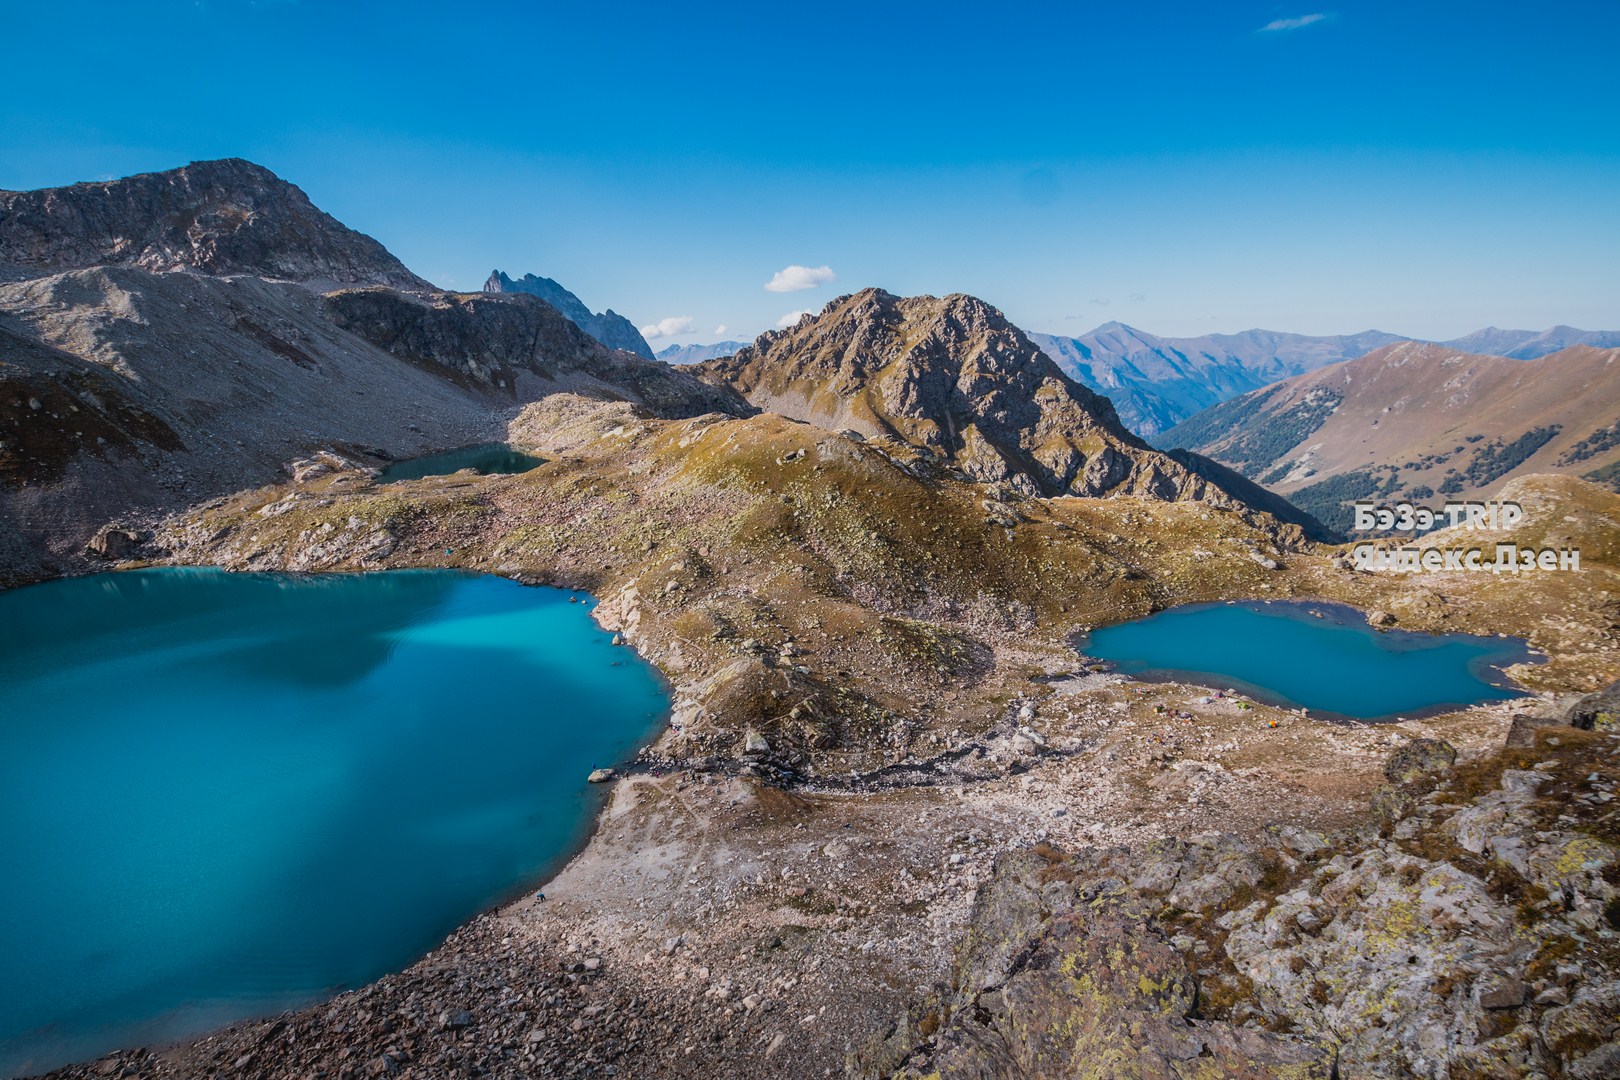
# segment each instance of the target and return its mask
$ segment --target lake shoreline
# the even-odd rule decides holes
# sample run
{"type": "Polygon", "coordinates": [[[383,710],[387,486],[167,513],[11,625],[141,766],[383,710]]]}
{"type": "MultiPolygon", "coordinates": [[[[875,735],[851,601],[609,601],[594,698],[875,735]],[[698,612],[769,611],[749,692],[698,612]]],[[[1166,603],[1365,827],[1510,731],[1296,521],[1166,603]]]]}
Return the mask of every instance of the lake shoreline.
{"type": "MultiPolygon", "coordinates": [[[[1449,631],[1489,621],[1525,634],[1554,661],[1537,669],[1537,707],[1552,710],[1617,663],[1611,652],[1572,645],[1567,597],[1492,581],[1438,604],[1415,582],[1372,578],[1333,566],[1330,551],[1293,553],[1279,571],[1264,571],[1240,551],[1210,567],[1210,529],[1242,524],[1175,504],[1064,500],[1034,510],[1105,545],[1116,515],[1150,512],[1161,521],[1163,552],[1143,554],[1140,591],[1054,596],[1051,580],[998,586],[1034,611],[1031,625],[934,613],[936,632],[856,602],[775,533],[729,533],[755,504],[711,502],[698,518],[680,489],[667,506],[638,486],[649,473],[613,472],[618,488],[599,481],[589,458],[516,476],[430,481],[413,498],[481,500],[477,526],[396,526],[386,566],[450,565],[591,592],[602,600],[595,612],[676,688],[671,721],[640,757],[664,775],[634,767],[613,784],[584,847],[544,884],[545,902],[524,898],[476,918],[407,970],[290,1016],[246,1024],[161,1051],[113,1056],[114,1070],[167,1078],[230,1068],[245,1056],[273,1076],[348,1069],[449,1070],[473,1063],[495,1075],[563,1073],[574,1064],[650,1076],[771,1078],[841,1065],[950,975],[953,952],[974,921],[974,898],[1006,852],[1037,847],[1138,852],[1189,835],[1259,836],[1269,825],[1329,831],[1362,823],[1391,751],[1419,737],[1445,738],[1469,761],[1498,749],[1513,719],[1507,704],[1388,725],[1334,726],[1266,706],[1197,705],[1195,687],[1099,680],[1067,685],[1077,662],[1065,643],[1074,623],[1133,618],[1168,600],[1331,596],[1398,613],[1406,626],[1449,631]],[[873,726],[817,727],[835,709],[873,726]],[[851,775],[895,779],[895,785],[843,786],[851,775]],[[906,781],[905,769],[933,761],[926,784],[906,781]],[[1192,721],[1169,721],[1155,707],[1190,712],[1192,721]],[[779,768],[805,781],[763,782],[779,768]],[[755,725],[766,749],[747,749],[755,725]],[[542,538],[518,531],[543,521],[542,538]],[[868,701],[901,702],[882,714],[868,701]],[[840,741],[817,747],[823,729],[840,741]]],[[[175,521],[161,535],[166,562],[346,570],[367,557],[367,535],[316,551],[302,537],[325,521],[366,520],[368,491],[263,491],[175,521]],[[291,498],[294,510],[265,522],[259,508],[291,498]]],[[[785,443],[756,451],[772,462],[814,435],[767,417],[785,443]]],[[[1077,547],[1071,533],[1036,520],[1015,531],[1077,547]]],[[[702,423],[681,422],[660,438],[702,440],[702,423]]],[[[861,539],[860,558],[893,550],[861,539]]],[[[95,1076],[96,1062],[58,1075],[95,1076]]],[[[977,498],[961,509],[980,528],[977,498]]]]}

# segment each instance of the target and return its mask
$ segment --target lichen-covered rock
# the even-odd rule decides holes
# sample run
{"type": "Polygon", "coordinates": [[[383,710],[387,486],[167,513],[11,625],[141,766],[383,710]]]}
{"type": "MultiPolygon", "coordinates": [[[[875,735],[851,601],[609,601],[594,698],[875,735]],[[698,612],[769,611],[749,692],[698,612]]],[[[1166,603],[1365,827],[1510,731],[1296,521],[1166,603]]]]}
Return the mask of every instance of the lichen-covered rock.
{"type": "Polygon", "coordinates": [[[1598,692],[1585,696],[1573,704],[1566,712],[1565,719],[1569,725],[1586,730],[1620,730],[1620,681],[1598,692]]]}
{"type": "Polygon", "coordinates": [[[1410,741],[1393,751],[1385,766],[1385,775],[1390,782],[1397,784],[1411,783],[1427,775],[1448,769],[1455,763],[1457,755],[1454,747],[1444,740],[1425,738],[1418,738],[1410,741]]]}
{"type": "Polygon", "coordinates": [[[953,992],[932,1013],[939,1026],[882,1074],[912,1077],[1325,1075],[1499,1078],[1612,1076],[1620,1054],[1620,872],[1620,736],[1565,731],[1448,773],[1454,757],[1445,744],[1414,744],[1392,762],[1385,798],[1399,797],[1399,829],[1365,827],[1327,838],[1274,828],[1255,841],[1203,836],[1063,855],[1050,849],[1005,856],[980,892],[953,992]],[[1417,779],[1433,780],[1436,790],[1424,796],[1417,779]]]}
{"type": "Polygon", "coordinates": [[[1199,984],[1185,957],[1170,945],[1152,912],[1156,904],[1112,879],[1075,894],[1069,876],[1075,868],[1055,865],[1046,856],[1022,853],[1001,859],[975,905],[975,938],[964,952],[954,996],[941,1014],[931,1009],[926,1025],[902,1024],[855,1062],[856,1070],[910,1077],[1174,1077],[1325,1078],[1332,1074],[1334,1051],[1325,1043],[1193,1018],[1199,984]],[[1042,903],[1068,893],[1066,909],[1051,915],[1042,903]],[[908,1032],[923,1036],[902,1052],[896,1039],[908,1032]]]}

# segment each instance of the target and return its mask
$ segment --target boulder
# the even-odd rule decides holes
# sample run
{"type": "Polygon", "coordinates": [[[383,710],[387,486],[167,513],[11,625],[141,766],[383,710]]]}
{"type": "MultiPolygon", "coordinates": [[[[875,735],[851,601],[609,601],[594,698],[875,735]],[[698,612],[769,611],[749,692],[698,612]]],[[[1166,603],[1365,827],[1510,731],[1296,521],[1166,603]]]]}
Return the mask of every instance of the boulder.
{"type": "Polygon", "coordinates": [[[1418,800],[1410,790],[1404,786],[1386,783],[1375,788],[1371,796],[1371,807],[1375,820],[1384,828],[1392,828],[1412,813],[1418,807],[1418,800]]]}
{"type": "Polygon", "coordinates": [[[1541,729],[1551,727],[1555,728],[1570,726],[1563,720],[1524,714],[1515,714],[1505,740],[1505,746],[1512,748],[1528,747],[1534,745],[1535,733],[1541,729]]]}
{"type": "Polygon", "coordinates": [[[1571,726],[1587,730],[1612,731],[1620,728],[1620,681],[1578,700],[1565,712],[1565,722],[1571,726]]]}
{"type": "Polygon", "coordinates": [[[1498,974],[1487,974],[1480,979],[1475,988],[1476,1000],[1483,1009],[1496,1010],[1517,1008],[1525,1003],[1528,988],[1518,979],[1498,974]]]}
{"type": "Polygon", "coordinates": [[[128,557],[142,541],[141,534],[131,529],[109,526],[99,531],[86,545],[86,550],[91,553],[110,560],[116,560],[128,557]]]}
{"type": "Polygon", "coordinates": [[[587,778],[589,783],[596,784],[612,781],[616,778],[616,773],[614,769],[610,768],[598,768],[591,771],[587,778]]]}
{"type": "Polygon", "coordinates": [[[1370,626],[1381,628],[1393,626],[1397,623],[1396,616],[1385,610],[1374,610],[1367,613],[1367,621],[1370,626]]]}
{"type": "Polygon", "coordinates": [[[1417,738],[1396,749],[1386,762],[1385,771],[1386,778],[1393,784],[1406,784],[1414,782],[1430,774],[1449,769],[1455,762],[1457,754],[1455,748],[1442,739],[1417,738]]]}

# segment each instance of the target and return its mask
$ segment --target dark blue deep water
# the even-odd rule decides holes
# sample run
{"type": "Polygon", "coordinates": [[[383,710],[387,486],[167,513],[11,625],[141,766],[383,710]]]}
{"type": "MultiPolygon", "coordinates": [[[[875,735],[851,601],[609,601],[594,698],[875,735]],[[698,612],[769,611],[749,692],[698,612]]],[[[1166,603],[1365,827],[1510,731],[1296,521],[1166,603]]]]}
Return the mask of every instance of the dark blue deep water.
{"type": "Polygon", "coordinates": [[[598,803],[586,772],[628,758],[661,724],[669,703],[655,672],[599,629],[567,593],[450,571],[409,571],[327,576],[240,575],[208,570],[148,570],[67,580],[0,593],[0,1076],[35,1071],[125,1045],[150,1044],[300,1004],[406,966],[470,916],[550,871],[583,837],[598,803]]]}
{"type": "Polygon", "coordinates": [[[382,469],[379,481],[383,483],[419,479],[429,476],[446,475],[469,468],[481,474],[514,474],[528,471],[544,463],[543,459],[520,451],[506,444],[496,443],[462,448],[431,455],[394,462],[382,469]]]}
{"type": "Polygon", "coordinates": [[[1339,605],[1281,602],[1187,605],[1092,632],[1079,646],[1086,655],[1111,662],[1118,671],[1143,679],[1169,679],[1243,691],[1265,702],[1356,720],[1387,720],[1520,696],[1499,669],[1534,658],[1522,640],[1458,634],[1435,635],[1395,629],[1380,631],[1367,625],[1363,614],[1339,605]]]}

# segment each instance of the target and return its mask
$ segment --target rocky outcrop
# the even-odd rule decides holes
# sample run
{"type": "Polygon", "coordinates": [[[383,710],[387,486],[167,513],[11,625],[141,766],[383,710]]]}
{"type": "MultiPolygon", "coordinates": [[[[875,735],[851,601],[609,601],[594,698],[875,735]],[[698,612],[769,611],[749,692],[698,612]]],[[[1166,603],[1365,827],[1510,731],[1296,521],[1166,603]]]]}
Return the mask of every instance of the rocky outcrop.
{"type": "Polygon", "coordinates": [[[157,272],[184,270],[216,275],[244,274],[309,283],[326,289],[339,284],[373,284],[405,289],[431,288],[375,240],[348,228],[315,207],[301,190],[262,167],[238,158],[194,163],[181,168],[120,179],[23,192],[0,192],[0,279],[22,279],[93,266],[126,265],[157,272]]]}
{"type": "Polygon", "coordinates": [[[138,525],[145,516],[286,478],[290,462],[325,448],[345,448],[377,458],[409,456],[501,438],[514,396],[446,369],[406,364],[335,326],[323,313],[321,299],[302,285],[245,276],[223,278],[187,273],[156,274],[126,266],[92,268],[0,285],[0,527],[0,583],[16,584],[70,568],[97,569],[83,554],[104,524],[138,525]]]}
{"type": "Polygon", "coordinates": [[[1620,730],[1620,683],[1616,683],[1602,690],[1586,696],[1574,703],[1566,712],[1564,719],[1569,725],[1586,730],[1613,731],[1620,730]]]}
{"type": "Polygon", "coordinates": [[[1002,857],[991,881],[980,889],[950,992],[919,1006],[862,1060],[868,1074],[952,1077],[1181,1075],[1322,1076],[1346,1076],[1611,1077],[1620,1055],[1620,737],[1565,728],[1539,730],[1531,744],[1456,767],[1449,745],[1421,739],[1397,752],[1385,771],[1404,796],[1400,811],[1375,827],[1325,836],[1297,829],[1272,829],[1256,842],[1218,835],[1066,854],[1046,846],[1002,857]]]}
{"type": "Polygon", "coordinates": [[[634,324],[611,309],[594,314],[578,297],[554,280],[529,274],[515,280],[498,270],[491,273],[484,286],[485,293],[524,293],[538,297],[553,306],[572,322],[605,346],[630,352],[649,360],[655,358],[653,351],[634,324]]]}
{"type": "Polygon", "coordinates": [[[260,167],[234,159],[108,182],[0,196],[0,585],[16,584],[119,557],[120,547],[100,532],[111,520],[130,525],[186,504],[277,481],[294,460],[331,448],[384,461],[499,438],[524,404],[562,390],[631,404],[657,416],[752,411],[739,396],[648,359],[606,348],[545,302],[529,296],[446,295],[409,272],[377,242],[345,227],[312,206],[302,192],[260,167]]]}
{"type": "MultiPolygon", "coordinates": [[[[1148,447],[1120,425],[1111,402],[1071,380],[996,309],[971,296],[899,298],[875,288],[833,300],[822,313],[789,329],[768,333],[730,357],[709,361],[694,368],[705,380],[735,388],[755,405],[827,428],[898,439],[950,464],[976,481],[1005,484],[1026,495],[1138,495],[1167,500],[1200,500],[1227,509],[1243,509],[1245,501],[1222,486],[1217,469],[1199,469],[1148,447]]],[[[1269,506],[1285,520],[1314,529],[1314,523],[1277,499],[1269,506]]]]}
{"type": "MultiPolygon", "coordinates": [[[[1152,894],[1098,871],[1102,865],[1067,861],[1051,848],[1001,856],[990,882],[979,890],[951,993],[912,1022],[908,1017],[885,1040],[866,1049],[859,1072],[906,1077],[1143,1077],[1188,1078],[1212,1076],[1309,1080],[1333,1076],[1334,1053],[1330,1041],[1286,1035],[1199,1017],[1200,985],[1190,956],[1173,943],[1152,894]]],[[[1241,854],[1220,848],[1171,844],[1159,851],[1167,873],[1150,884],[1175,883],[1178,873],[1214,875],[1218,882],[1248,883],[1259,874],[1241,854]]]]}
{"type": "Polygon", "coordinates": [[[735,391],[703,382],[686,372],[618,350],[608,349],[549,304],[524,294],[435,294],[427,297],[407,296],[388,289],[373,289],[336,291],[325,298],[325,312],[335,324],[395,356],[415,364],[443,368],[497,389],[516,389],[521,398],[534,398],[558,389],[641,403],[661,417],[688,417],[713,411],[744,416],[754,411],[735,391]],[[518,382],[526,375],[541,381],[524,388],[518,382]]]}

